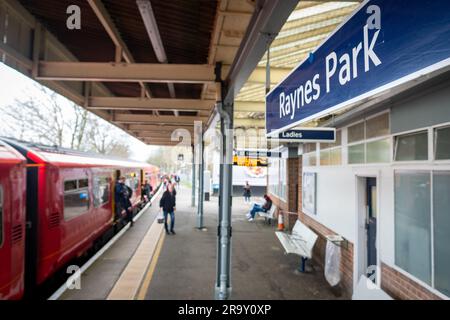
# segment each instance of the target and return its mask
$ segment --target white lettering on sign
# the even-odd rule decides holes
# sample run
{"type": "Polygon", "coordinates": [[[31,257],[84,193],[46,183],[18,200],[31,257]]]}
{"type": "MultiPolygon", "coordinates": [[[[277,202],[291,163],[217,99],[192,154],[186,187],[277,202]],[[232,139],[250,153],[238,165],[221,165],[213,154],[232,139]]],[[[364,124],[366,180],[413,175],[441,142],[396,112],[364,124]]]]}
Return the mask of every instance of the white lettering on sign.
{"type": "MultiPolygon", "coordinates": [[[[371,68],[379,66],[382,62],[375,50],[381,27],[381,10],[379,6],[372,5],[368,7],[366,12],[370,15],[366,21],[366,23],[362,29],[362,41],[345,53],[339,56],[334,51],[328,54],[325,58],[325,92],[329,94],[332,89],[332,80],[336,77],[340,85],[343,86],[357,78],[359,74],[358,65],[358,61],[364,61],[364,72],[369,72],[371,68]],[[377,30],[374,32],[369,32],[369,30],[377,30]]],[[[279,95],[279,118],[289,117],[292,120],[295,116],[296,110],[307,105],[321,97],[321,87],[319,83],[320,74],[315,74],[312,80],[308,80],[300,85],[291,92],[281,92],[279,95]]]]}

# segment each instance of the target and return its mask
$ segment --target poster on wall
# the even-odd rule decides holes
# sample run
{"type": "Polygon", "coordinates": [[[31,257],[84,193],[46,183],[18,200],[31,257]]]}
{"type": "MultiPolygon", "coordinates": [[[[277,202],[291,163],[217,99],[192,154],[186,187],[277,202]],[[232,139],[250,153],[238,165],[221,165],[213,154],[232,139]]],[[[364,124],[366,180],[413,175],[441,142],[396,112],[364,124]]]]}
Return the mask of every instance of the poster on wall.
{"type": "Polygon", "coordinates": [[[303,187],[302,196],[302,201],[303,211],[309,214],[316,214],[316,172],[304,172],[303,174],[302,189],[303,187]]]}

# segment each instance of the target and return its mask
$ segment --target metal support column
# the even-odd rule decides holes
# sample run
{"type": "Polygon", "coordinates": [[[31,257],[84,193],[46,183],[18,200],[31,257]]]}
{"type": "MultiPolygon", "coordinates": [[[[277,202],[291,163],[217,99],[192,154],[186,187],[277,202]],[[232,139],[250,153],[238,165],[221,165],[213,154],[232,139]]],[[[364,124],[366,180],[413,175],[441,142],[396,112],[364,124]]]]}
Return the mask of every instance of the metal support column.
{"type": "Polygon", "coordinates": [[[195,165],[196,167],[195,160],[195,147],[196,146],[192,145],[192,184],[191,188],[192,188],[191,202],[191,206],[194,207],[195,207],[195,195],[196,181],[195,172],[196,170],[195,165]]]}
{"type": "Polygon", "coordinates": [[[218,235],[218,244],[217,248],[218,252],[217,271],[216,279],[215,298],[221,300],[225,300],[230,298],[231,288],[231,238],[232,234],[231,219],[231,208],[232,166],[233,134],[232,135],[233,104],[223,105],[222,100],[222,82],[220,81],[221,65],[217,63],[216,68],[216,92],[218,92],[216,99],[216,108],[221,117],[221,130],[222,138],[221,155],[222,153],[221,166],[220,197],[218,235]]]}
{"type": "Polygon", "coordinates": [[[203,213],[204,191],[204,146],[203,133],[202,131],[200,135],[199,152],[200,159],[199,168],[199,181],[198,202],[197,223],[197,227],[198,229],[202,229],[204,228],[203,223],[203,213]]]}

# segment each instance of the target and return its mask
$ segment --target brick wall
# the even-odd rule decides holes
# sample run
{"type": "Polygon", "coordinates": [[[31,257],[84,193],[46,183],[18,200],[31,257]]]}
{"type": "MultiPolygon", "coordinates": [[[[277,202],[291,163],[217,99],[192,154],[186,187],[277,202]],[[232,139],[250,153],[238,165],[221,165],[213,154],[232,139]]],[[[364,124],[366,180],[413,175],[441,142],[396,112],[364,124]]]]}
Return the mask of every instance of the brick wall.
{"type": "MultiPolygon", "coordinates": [[[[302,157],[299,157],[297,165],[298,170],[297,174],[298,180],[298,219],[314,231],[319,236],[313,250],[313,260],[324,268],[325,260],[326,240],[325,235],[335,235],[336,233],[302,212],[302,157]]],[[[341,287],[349,297],[353,291],[353,244],[350,242],[346,242],[346,246],[341,247],[341,262],[340,266],[341,274],[341,287]]]]}
{"type": "Polygon", "coordinates": [[[396,299],[409,300],[440,300],[441,298],[428,290],[413,280],[396,270],[382,263],[381,270],[381,286],[384,291],[392,297],[396,299]]]}
{"type": "MultiPolygon", "coordinates": [[[[381,288],[394,299],[419,299],[432,300],[441,299],[440,297],[431,292],[427,289],[398,271],[382,263],[381,270],[381,288]]],[[[314,219],[302,212],[302,158],[300,157],[297,164],[298,171],[297,175],[298,179],[298,218],[306,225],[316,232],[319,236],[314,248],[313,255],[313,260],[320,265],[324,267],[325,258],[326,240],[325,235],[334,234],[336,233],[318,222],[314,219]]],[[[353,266],[354,246],[349,241],[347,247],[341,247],[341,263],[340,267],[341,273],[341,283],[342,287],[347,294],[351,296],[353,289],[353,266]]]]}
{"type": "MultiPolygon", "coordinates": [[[[313,250],[313,258],[314,262],[321,265],[324,269],[326,245],[327,241],[325,235],[336,235],[336,233],[321,224],[312,218],[300,211],[298,216],[299,220],[306,225],[318,235],[318,238],[313,250]]],[[[341,279],[341,287],[349,297],[351,296],[353,289],[353,244],[347,241],[341,248],[341,259],[340,263],[341,279]]]]}

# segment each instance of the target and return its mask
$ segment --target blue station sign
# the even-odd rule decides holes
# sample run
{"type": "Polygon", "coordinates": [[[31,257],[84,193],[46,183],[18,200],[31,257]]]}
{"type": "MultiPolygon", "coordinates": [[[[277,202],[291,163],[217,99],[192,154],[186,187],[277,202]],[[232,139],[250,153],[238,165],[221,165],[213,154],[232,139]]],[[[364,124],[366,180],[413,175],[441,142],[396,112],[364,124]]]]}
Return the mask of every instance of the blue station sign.
{"type": "Polygon", "coordinates": [[[282,141],[297,142],[301,143],[306,142],[326,142],[328,143],[335,142],[336,138],[336,130],[333,128],[304,128],[300,129],[295,129],[283,131],[278,133],[277,137],[272,137],[272,139],[276,139],[282,141]]]}
{"type": "Polygon", "coordinates": [[[332,35],[266,96],[266,133],[275,136],[280,132],[337,110],[391,88],[413,80],[423,75],[450,65],[450,1],[424,0],[370,0],[364,2],[354,14],[335,31],[332,35]]]}

